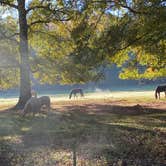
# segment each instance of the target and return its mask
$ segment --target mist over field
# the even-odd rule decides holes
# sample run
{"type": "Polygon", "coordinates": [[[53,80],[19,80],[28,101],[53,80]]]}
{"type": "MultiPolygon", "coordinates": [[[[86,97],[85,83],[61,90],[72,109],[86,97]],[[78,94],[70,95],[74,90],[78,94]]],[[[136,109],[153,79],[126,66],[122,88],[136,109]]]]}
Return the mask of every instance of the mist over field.
{"type": "Polygon", "coordinates": [[[165,13],[166,3],[160,0],[143,1],[133,0],[111,0],[99,1],[77,0],[0,0],[0,166],[126,166],[165,166],[166,146],[166,40],[166,28],[165,13]]]}
{"type": "MultiPolygon", "coordinates": [[[[83,89],[86,97],[90,96],[97,97],[98,98],[101,94],[101,98],[103,95],[108,97],[113,96],[111,97],[119,96],[120,98],[120,94],[122,96],[131,94],[135,96],[135,95],[139,95],[143,93],[143,91],[152,91],[145,94],[151,96],[157,85],[163,84],[166,79],[166,78],[162,78],[154,80],[123,80],[118,77],[118,76],[120,69],[115,66],[112,67],[107,69],[105,75],[105,79],[98,82],[92,82],[84,84],[64,85],[54,84],[56,85],[47,85],[49,84],[42,85],[38,83],[38,82],[34,80],[32,86],[32,90],[33,88],[37,92],[39,96],[44,95],[49,95],[55,98],[63,99],[68,98],[69,93],[71,89],[75,88],[79,88],[79,87],[83,89]],[[139,92],[141,93],[134,93],[134,91],[139,92]]],[[[15,89],[11,89],[7,90],[1,90],[0,93],[0,97],[1,99],[6,98],[17,98],[19,94],[19,90],[15,89]]]]}

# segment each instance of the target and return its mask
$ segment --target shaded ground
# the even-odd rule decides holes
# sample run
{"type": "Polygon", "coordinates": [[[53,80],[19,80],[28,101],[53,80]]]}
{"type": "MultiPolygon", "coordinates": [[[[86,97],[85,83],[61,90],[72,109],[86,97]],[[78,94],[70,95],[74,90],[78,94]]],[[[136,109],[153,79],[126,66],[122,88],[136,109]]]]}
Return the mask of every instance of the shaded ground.
{"type": "Polygon", "coordinates": [[[78,100],[53,102],[51,112],[46,115],[38,114],[34,118],[30,115],[25,118],[20,117],[20,112],[4,111],[0,111],[0,161],[1,165],[10,165],[45,166],[49,165],[68,166],[74,165],[83,166],[96,166],[121,165],[126,162],[127,165],[149,166],[153,165],[158,166],[164,166],[166,153],[165,151],[166,147],[166,100],[159,101],[137,100],[130,100],[96,99],[90,100],[78,100]]]}

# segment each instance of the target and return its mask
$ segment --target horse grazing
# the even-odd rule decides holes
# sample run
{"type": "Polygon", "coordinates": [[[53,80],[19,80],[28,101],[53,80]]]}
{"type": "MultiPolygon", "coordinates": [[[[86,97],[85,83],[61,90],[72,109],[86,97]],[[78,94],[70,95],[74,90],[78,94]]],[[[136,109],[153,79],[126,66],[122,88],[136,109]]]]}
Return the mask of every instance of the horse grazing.
{"type": "Polygon", "coordinates": [[[33,113],[33,115],[34,117],[36,113],[45,113],[42,111],[44,107],[45,109],[46,107],[47,111],[50,111],[50,97],[48,96],[42,96],[38,98],[37,97],[37,93],[34,91],[31,92],[32,96],[26,103],[23,110],[23,117],[28,113],[33,113]]]}
{"type": "Polygon", "coordinates": [[[31,97],[26,103],[23,110],[23,116],[22,114],[23,118],[27,113],[33,113],[33,116],[35,116],[35,114],[40,112],[41,106],[39,101],[38,98],[34,97],[31,97]]]}
{"type": "Polygon", "coordinates": [[[85,96],[84,95],[83,90],[80,88],[76,88],[78,89],[72,89],[69,95],[69,98],[70,100],[73,94],[75,98],[76,96],[77,98],[77,94],[80,94],[81,97],[85,96]]]}
{"type": "Polygon", "coordinates": [[[158,97],[160,100],[160,92],[165,92],[165,98],[166,96],[166,85],[160,85],[159,87],[158,85],[155,91],[155,96],[156,100],[158,97]]]}
{"type": "Polygon", "coordinates": [[[50,97],[48,96],[42,96],[38,98],[38,100],[40,103],[40,109],[44,107],[48,110],[46,111],[50,111],[50,97]]]}

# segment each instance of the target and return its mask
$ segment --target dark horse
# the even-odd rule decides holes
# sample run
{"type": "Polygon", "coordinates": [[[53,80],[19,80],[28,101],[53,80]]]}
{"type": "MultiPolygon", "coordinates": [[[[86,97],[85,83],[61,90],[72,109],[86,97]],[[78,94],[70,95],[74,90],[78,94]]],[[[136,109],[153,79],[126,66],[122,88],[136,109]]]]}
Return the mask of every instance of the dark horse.
{"type": "Polygon", "coordinates": [[[69,98],[70,100],[73,94],[75,98],[76,96],[77,98],[77,94],[80,94],[81,98],[82,97],[84,96],[83,91],[81,88],[76,88],[78,89],[72,89],[69,95],[69,98]]]}
{"type": "Polygon", "coordinates": [[[158,97],[160,100],[160,92],[165,92],[165,98],[166,96],[166,85],[160,85],[159,87],[158,85],[155,91],[155,96],[156,100],[158,97]]]}

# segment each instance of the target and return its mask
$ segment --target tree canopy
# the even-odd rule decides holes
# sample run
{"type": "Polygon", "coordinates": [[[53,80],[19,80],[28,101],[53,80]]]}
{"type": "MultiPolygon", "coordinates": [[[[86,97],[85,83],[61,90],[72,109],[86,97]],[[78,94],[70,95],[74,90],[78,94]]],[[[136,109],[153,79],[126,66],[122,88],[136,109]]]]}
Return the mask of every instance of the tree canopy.
{"type": "MultiPolygon", "coordinates": [[[[39,81],[45,83],[62,83],[66,84],[81,83],[92,81],[96,81],[104,78],[104,68],[114,63],[121,67],[122,71],[119,78],[126,79],[136,79],[147,78],[149,79],[166,76],[166,35],[165,31],[166,25],[165,21],[166,13],[165,9],[166,3],[161,0],[148,0],[144,1],[132,0],[103,0],[99,1],[89,0],[61,0],[59,1],[34,0],[30,1],[25,1],[27,25],[28,27],[29,54],[29,64],[34,77],[39,81]]],[[[1,0],[0,12],[11,11],[7,15],[0,20],[0,31],[1,41],[4,41],[1,47],[10,46],[10,49],[14,50],[12,56],[17,63],[12,66],[15,70],[8,68],[1,68],[1,72],[14,72],[16,76],[15,81],[10,81],[10,86],[19,83],[19,67],[20,63],[18,42],[20,40],[18,36],[19,32],[17,23],[18,19],[17,14],[13,10],[18,8],[17,1],[11,0],[5,1],[1,0]]]]}

